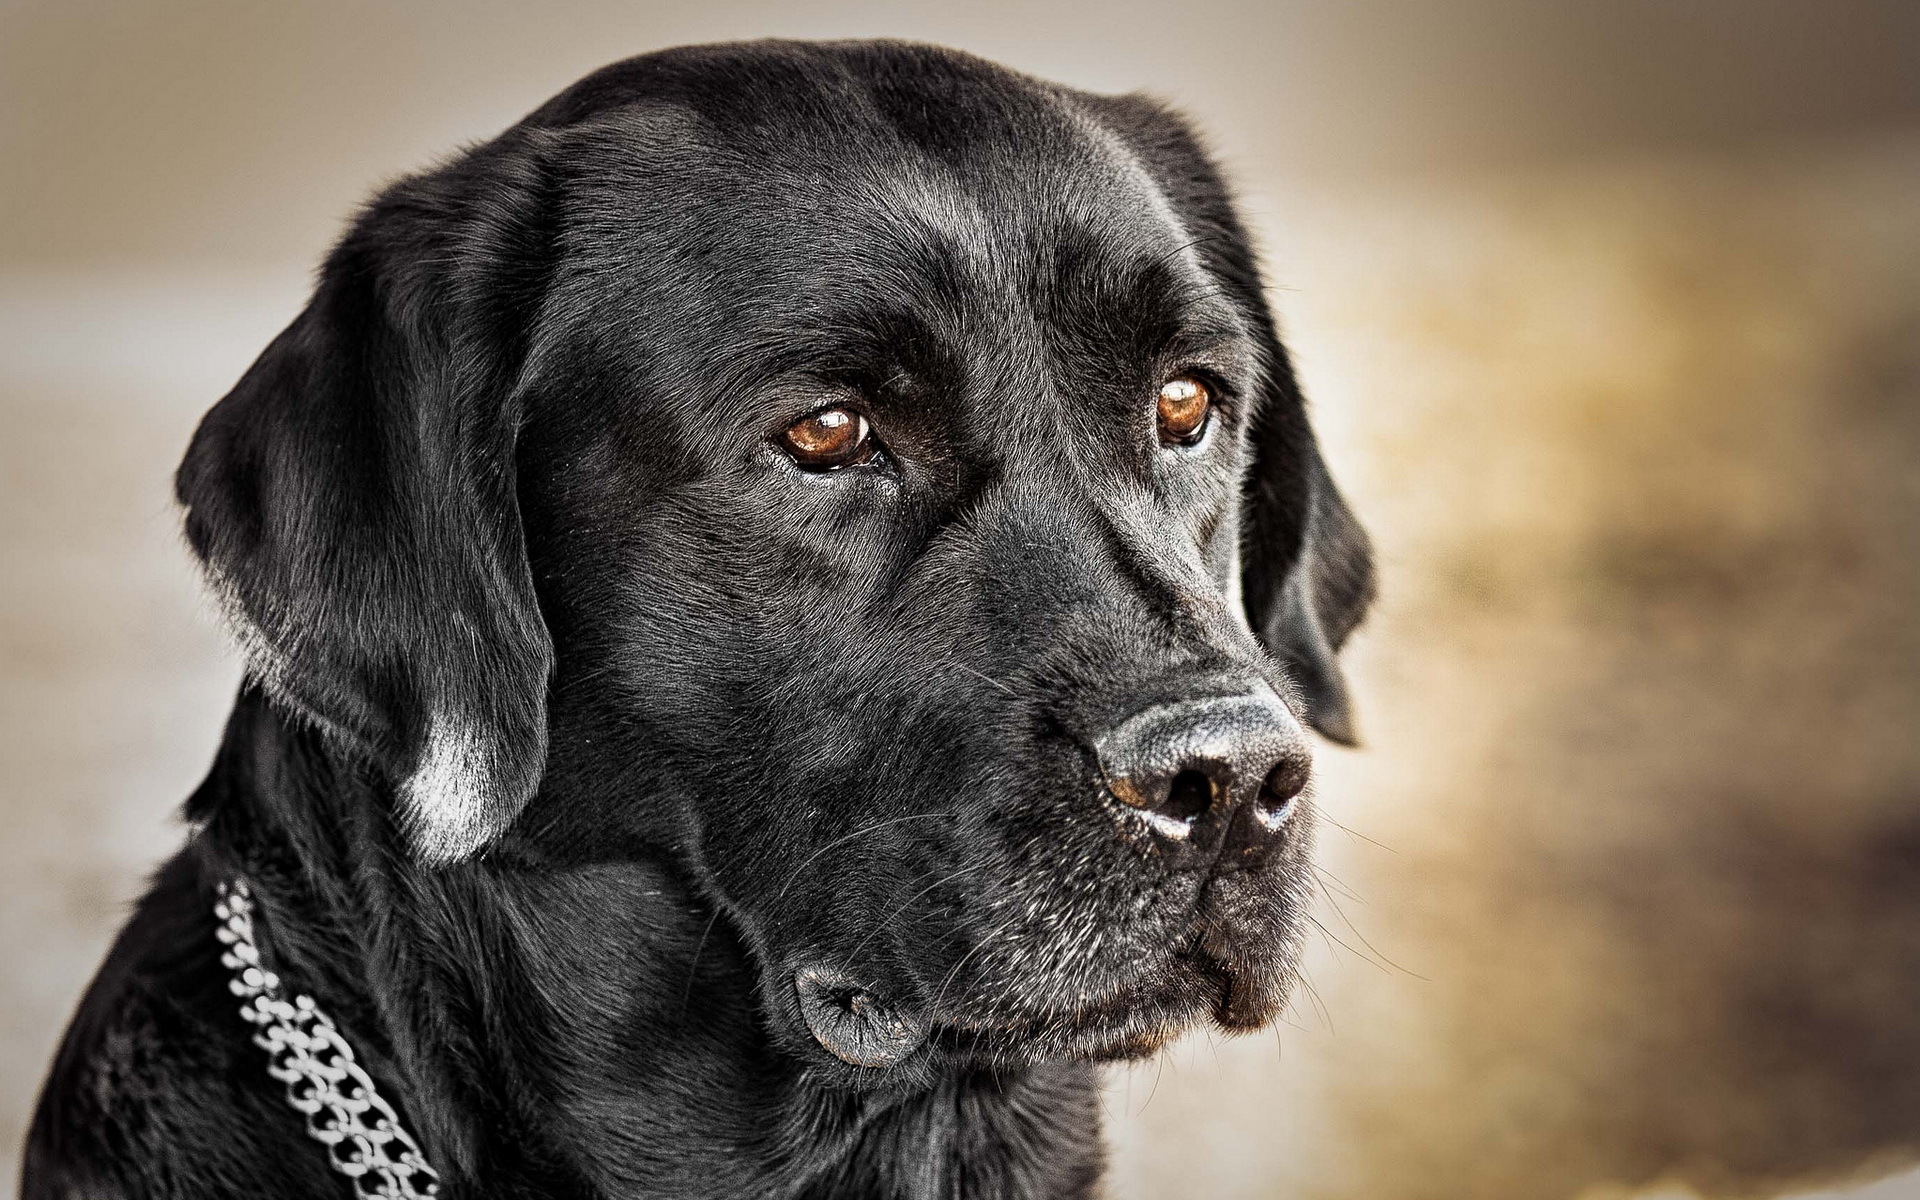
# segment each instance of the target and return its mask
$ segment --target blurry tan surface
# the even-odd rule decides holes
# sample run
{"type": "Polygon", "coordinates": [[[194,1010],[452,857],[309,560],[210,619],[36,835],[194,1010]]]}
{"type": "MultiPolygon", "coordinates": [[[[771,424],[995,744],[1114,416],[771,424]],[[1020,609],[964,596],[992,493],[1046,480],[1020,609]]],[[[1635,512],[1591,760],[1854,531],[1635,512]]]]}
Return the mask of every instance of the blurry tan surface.
{"type": "Polygon", "coordinates": [[[1327,873],[1309,994],[1274,1034],[1232,1042],[1199,1038],[1113,1080],[1114,1196],[1521,1200],[1783,1195],[1859,1185],[1862,1200],[1920,1196],[1920,1175],[1869,1184],[1920,1156],[1920,390],[1920,5],[1406,3],[971,7],[914,13],[863,4],[465,6],[32,4],[0,3],[0,1116],[0,1168],[8,1174],[47,1055],[142,877],[179,839],[171,814],[207,762],[237,672],[178,547],[167,479],[194,421],[294,311],[324,240],[377,180],[500,127],[591,66],[655,46],[732,36],[902,34],[949,42],[1088,87],[1150,86],[1184,103],[1210,129],[1244,187],[1330,457],[1381,549],[1385,599],[1350,655],[1370,748],[1322,758],[1327,873]]]}
{"type": "Polygon", "coordinates": [[[1234,1180],[1203,1195],[1524,1199],[1582,1195],[1589,1186],[1688,1182],[1710,1194],[1768,1194],[1913,1160],[1920,1137],[1920,272],[1920,139],[1832,153],[1587,169],[1417,196],[1302,204],[1273,236],[1293,290],[1280,295],[1334,454],[1381,544],[1385,598],[1353,657],[1372,748],[1323,758],[1324,808],[1354,834],[1328,830],[1324,943],[1310,972],[1314,990],[1276,1040],[1222,1045],[1131,1081],[1151,1098],[1121,1159],[1135,1196],[1177,1196],[1197,1141],[1234,1180]]]}

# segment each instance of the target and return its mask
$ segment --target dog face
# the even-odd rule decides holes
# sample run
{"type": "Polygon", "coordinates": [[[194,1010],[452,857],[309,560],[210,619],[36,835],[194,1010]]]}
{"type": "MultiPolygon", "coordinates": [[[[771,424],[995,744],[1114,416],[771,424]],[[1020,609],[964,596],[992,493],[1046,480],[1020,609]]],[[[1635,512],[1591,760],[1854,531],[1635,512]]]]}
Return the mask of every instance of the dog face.
{"type": "Polygon", "coordinates": [[[1264,1024],[1286,995],[1306,884],[1308,750],[1296,713],[1339,741],[1350,729],[1334,654],[1371,594],[1366,545],[1319,460],[1242,231],[1212,168],[1177,119],[1144,100],[1085,96],[924,46],[759,44],[653,54],[592,75],[497,140],[376,199],[330,259],[312,304],[205,421],[179,477],[190,539],[232,612],[261,684],[391,780],[395,832],[426,870],[536,869],[542,861],[667,854],[751,950],[774,1035],[847,1077],[965,1058],[1113,1057],[1147,1052],[1203,1014],[1232,1029],[1264,1024]]]}

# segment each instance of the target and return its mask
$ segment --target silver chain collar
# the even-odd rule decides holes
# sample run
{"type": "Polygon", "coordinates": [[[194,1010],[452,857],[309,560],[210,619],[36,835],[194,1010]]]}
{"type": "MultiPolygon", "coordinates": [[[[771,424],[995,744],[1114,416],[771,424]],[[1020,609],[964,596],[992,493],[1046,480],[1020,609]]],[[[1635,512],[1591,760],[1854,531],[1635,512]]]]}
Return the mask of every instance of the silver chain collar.
{"type": "Polygon", "coordinates": [[[246,882],[237,880],[218,884],[216,937],[225,946],[220,961],[234,973],[229,989],[244,1001],[239,1014],[258,1030],[252,1040],[269,1054],[268,1073],[285,1085],[288,1105],[305,1116],[306,1132],[326,1146],[333,1169],[351,1178],[357,1196],[390,1200],[417,1200],[438,1195],[438,1177],[392,1107],[381,1096],[332,1021],[307,994],[286,1000],[278,976],[263,966],[253,929],[254,904],[246,882]]]}

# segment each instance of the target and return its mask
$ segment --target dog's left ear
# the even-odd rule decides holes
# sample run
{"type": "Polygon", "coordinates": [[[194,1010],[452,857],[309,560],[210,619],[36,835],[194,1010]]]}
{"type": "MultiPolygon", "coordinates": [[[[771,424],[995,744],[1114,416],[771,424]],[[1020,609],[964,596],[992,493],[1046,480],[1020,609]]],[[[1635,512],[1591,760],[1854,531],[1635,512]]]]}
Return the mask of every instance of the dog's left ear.
{"type": "Polygon", "coordinates": [[[546,279],[538,181],[503,139],[431,174],[400,182],[369,206],[331,253],[308,306],[202,421],[176,479],[188,539],[246,649],[250,675],[276,703],[316,726],[385,781],[400,831],[418,859],[444,864],[470,855],[507,827],[539,786],[547,757],[546,692],[554,652],[535,597],[516,497],[517,379],[546,279]]]}
{"type": "Polygon", "coordinates": [[[1271,652],[1283,662],[1300,691],[1308,722],[1325,737],[1344,746],[1358,741],[1349,692],[1336,654],[1370,606],[1375,589],[1370,542],[1332,481],[1294,393],[1290,369],[1283,358],[1272,369],[1277,376],[1267,405],[1256,421],[1251,439],[1252,461],[1244,487],[1241,586],[1249,624],[1271,652]]]}
{"type": "Polygon", "coordinates": [[[1249,438],[1250,462],[1243,489],[1241,591],[1250,628],[1285,666],[1299,690],[1309,724],[1332,741],[1352,745],[1357,739],[1352,706],[1336,654],[1375,596],[1370,542],[1340,495],[1319,452],[1290,363],[1266,303],[1256,256],[1218,171],[1185,120],[1159,102],[1138,94],[1081,99],[1151,175],[1184,225],[1194,252],[1236,301],[1266,361],[1265,383],[1249,438]]]}

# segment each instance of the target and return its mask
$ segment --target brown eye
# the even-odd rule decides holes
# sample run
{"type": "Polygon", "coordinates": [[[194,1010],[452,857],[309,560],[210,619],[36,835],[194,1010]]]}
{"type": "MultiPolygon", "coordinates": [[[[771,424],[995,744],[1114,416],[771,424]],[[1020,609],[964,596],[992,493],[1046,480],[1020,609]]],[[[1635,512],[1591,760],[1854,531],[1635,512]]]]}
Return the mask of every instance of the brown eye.
{"type": "Polygon", "coordinates": [[[844,408],[830,408],[812,414],[792,424],[782,433],[782,443],[788,454],[802,466],[818,470],[828,470],[864,462],[873,455],[868,422],[860,414],[844,408]]]}
{"type": "Polygon", "coordinates": [[[1192,376],[1180,376],[1165,383],[1159,391],[1157,401],[1157,417],[1160,436],[1165,443],[1189,444],[1198,440],[1206,427],[1211,407],[1211,392],[1203,382],[1192,376]]]}

